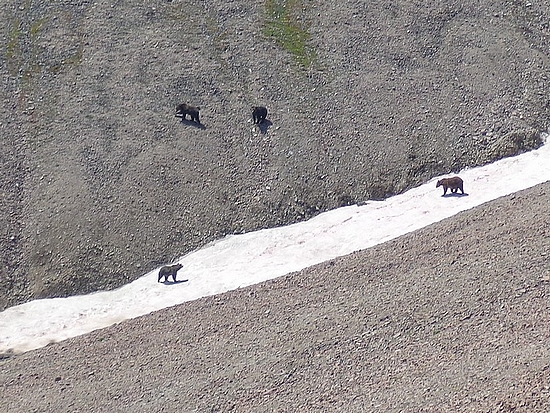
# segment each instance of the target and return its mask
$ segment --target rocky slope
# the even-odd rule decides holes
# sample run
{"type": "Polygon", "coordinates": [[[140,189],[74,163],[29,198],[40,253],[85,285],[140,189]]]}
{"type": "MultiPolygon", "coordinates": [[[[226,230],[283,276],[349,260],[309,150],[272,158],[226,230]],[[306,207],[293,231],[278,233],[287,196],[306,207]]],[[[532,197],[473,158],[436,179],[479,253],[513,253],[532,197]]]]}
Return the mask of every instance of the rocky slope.
{"type": "Polygon", "coordinates": [[[0,214],[1,224],[0,308],[38,297],[65,295],[119,286],[159,265],[223,235],[290,223],[338,206],[397,193],[435,175],[486,162],[539,145],[538,133],[549,126],[549,3],[541,1],[444,0],[427,4],[405,0],[357,2],[294,1],[285,3],[236,0],[112,1],[31,1],[6,1],[0,11],[2,24],[1,63],[3,104],[0,110],[0,214]],[[202,128],[174,118],[174,107],[182,101],[201,106],[202,128]],[[266,104],[270,122],[259,129],[249,122],[251,105],[266,104]]]}
{"type": "Polygon", "coordinates": [[[0,359],[0,412],[55,412],[98,411],[143,413],[216,412],[517,412],[533,413],[550,411],[550,214],[550,182],[483,205],[387,243],[315,266],[265,283],[184,304],[24,354],[0,359]]]}

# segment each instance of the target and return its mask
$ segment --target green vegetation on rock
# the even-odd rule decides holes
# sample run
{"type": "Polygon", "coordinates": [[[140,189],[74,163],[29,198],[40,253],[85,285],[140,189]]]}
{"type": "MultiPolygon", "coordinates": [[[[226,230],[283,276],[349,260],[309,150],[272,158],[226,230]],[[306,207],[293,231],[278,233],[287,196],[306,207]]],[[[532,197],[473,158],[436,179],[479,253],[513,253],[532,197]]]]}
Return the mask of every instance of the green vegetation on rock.
{"type": "Polygon", "coordinates": [[[51,20],[51,16],[35,18],[28,11],[29,7],[24,7],[22,13],[11,21],[11,26],[6,51],[6,59],[8,68],[10,75],[19,78],[23,87],[27,87],[38,75],[46,70],[50,73],[57,74],[64,69],[79,65],[81,63],[83,54],[83,45],[81,41],[76,44],[71,44],[63,52],[57,55],[50,55],[40,44],[40,36],[47,36],[51,20]]]}
{"type": "Polygon", "coordinates": [[[296,18],[296,14],[301,5],[300,0],[266,0],[266,11],[267,15],[264,33],[267,37],[272,38],[286,50],[291,53],[299,64],[306,68],[312,66],[316,60],[316,54],[314,50],[308,43],[310,38],[310,34],[296,18]]]}

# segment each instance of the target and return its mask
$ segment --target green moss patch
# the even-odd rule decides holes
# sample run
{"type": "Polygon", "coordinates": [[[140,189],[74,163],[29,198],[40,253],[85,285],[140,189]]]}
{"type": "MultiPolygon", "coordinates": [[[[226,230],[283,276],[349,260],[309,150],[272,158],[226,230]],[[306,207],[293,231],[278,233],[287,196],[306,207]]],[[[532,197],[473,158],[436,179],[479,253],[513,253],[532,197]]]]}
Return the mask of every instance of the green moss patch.
{"type": "Polygon", "coordinates": [[[264,34],[268,37],[273,39],[294,56],[298,64],[306,68],[312,66],[316,60],[316,54],[313,48],[309,45],[310,35],[305,27],[296,20],[296,15],[302,6],[300,0],[266,0],[266,12],[267,16],[264,30],[264,34]]]}

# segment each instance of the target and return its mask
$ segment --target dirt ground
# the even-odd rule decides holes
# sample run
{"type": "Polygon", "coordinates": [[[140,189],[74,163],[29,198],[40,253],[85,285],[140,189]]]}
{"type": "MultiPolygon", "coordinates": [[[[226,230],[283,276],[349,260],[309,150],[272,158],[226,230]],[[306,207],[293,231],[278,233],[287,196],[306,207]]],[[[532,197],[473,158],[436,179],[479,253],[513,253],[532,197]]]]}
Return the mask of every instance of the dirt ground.
{"type": "Polygon", "coordinates": [[[0,309],[35,298],[67,295],[117,287],[223,235],[292,223],[336,207],[381,198],[405,190],[436,175],[479,164],[539,145],[539,132],[547,130],[550,113],[548,2],[446,0],[427,4],[404,0],[390,1],[292,2],[289,19],[309,36],[307,43],[314,53],[313,65],[305,67],[289,52],[265,34],[267,2],[238,0],[103,1],[90,2],[6,1],[0,12],[2,20],[0,138],[0,309]],[[175,105],[184,101],[201,107],[202,127],[174,118],[175,105]],[[260,128],[251,125],[251,105],[267,105],[269,122],[260,128]]]}
{"type": "MultiPolygon", "coordinates": [[[[24,2],[6,0],[0,10],[1,27],[0,186],[0,309],[40,297],[63,296],[117,287],[222,235],[293,223],[332,208],[396,194],[437,175],[480,164],[538,146],[550,118],[550,38],[548,1],[445,0],[423,3],[408,0],[338,1],[301,0],[293,3],[289,19],[303,30],[316,59],[306,68],[282,46],[265,35],[267,1],[213,0],[24,2]],[[202,126],[174,118],[175,105],[184,102],[200,106],[202,126]],[[259,128],[251,124],[251,105],[267,105],[269,122],[259,128]]],[[[0,412],[528,412],[550,412],[549,290],[550,286],[549,183],[492,202],[396,240],[262,284],[178,306],[18,356],[0,358],[0,412]]]]}
{"type": "Polygon", "coordinates": [[[0,411],[11,412],[234,412],[543,412],[550,411],[550,214],[550,182],[483,205],[387,243],[315,266],[265,283],[190,302],[24,354],[0,359],[0,411]]]}

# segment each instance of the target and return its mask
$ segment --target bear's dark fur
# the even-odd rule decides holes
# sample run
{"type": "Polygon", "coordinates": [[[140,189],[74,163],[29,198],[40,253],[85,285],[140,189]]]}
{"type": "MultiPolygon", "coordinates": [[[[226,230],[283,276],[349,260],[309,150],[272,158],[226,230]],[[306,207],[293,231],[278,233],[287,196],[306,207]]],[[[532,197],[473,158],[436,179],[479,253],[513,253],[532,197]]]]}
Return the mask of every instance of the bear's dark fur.
{"type": "Polygon", "coordinates": [[[168,281],[168,277],[171,276],[174,282],[176,282],[176,275],[179,270],[183,267],[181,264],[174,264],[176,265],[164,266],[160,268],[158,278],[158,282],[160,282],[163,276],[165,278],[164,281],[168,281]]]}
{"type": "Polygon", "coordinates": [[[267,116],[267,108],[262,106],[256,106],[252,108],[253,110],[252,114],[253,118],[254,124],[259,124],[265,120],[267,116]]]}
{"type": "Polygon", "coordinates": [[[437,182],[436,188],[442,186],[443,186],[444,192],[443,196],[445,196],[448,188],[449,189],[450,187],[452,194],[457,193],[458,189],[460,189],[461,193],[464,194],[463,185],[463,181],[460,177],[456,176],[455,177],[442,179],[437,182]]]}
{"type": "Polygon", "coordinates": [[[201,107],[196,107],[189,105],[185,103],[184,103],[177,105],[175,117],[180,117],[184,120],[186,119],[186,115],[190,115],[191,121],[197,122],[195,123],[200,124],[199,114],[200,108],[201,107]]]}

